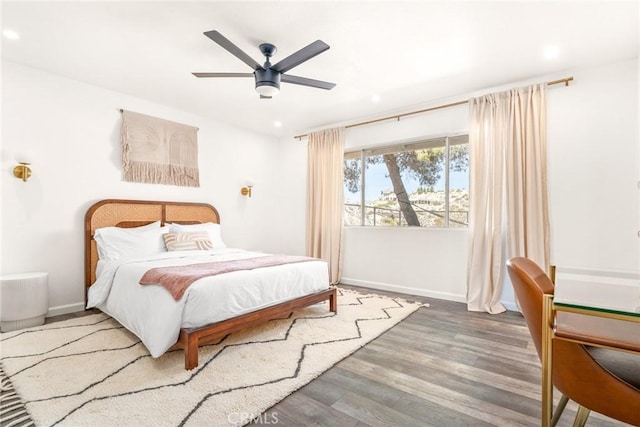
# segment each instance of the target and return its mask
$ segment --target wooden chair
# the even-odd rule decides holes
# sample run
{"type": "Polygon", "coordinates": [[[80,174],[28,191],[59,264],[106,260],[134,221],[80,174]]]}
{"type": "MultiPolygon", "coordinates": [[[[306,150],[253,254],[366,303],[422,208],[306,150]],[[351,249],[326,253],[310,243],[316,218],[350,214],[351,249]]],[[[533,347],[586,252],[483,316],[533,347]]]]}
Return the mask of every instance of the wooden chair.
{"type": "MultiPolygon", "coordinates": [[[[583,426],[592,410],[620,421],[636,426],[640,426],[640,357],[634,354],[602,348],[591,347],[563,340],[556,340],[553,346],[553,386],[563,394],[550,424],[555,425],[570,398],[580,406],[573,426],[583,426]]],[[[539,356],[541,356],[542,338],[542,316],[543,294],[554,294],[554,285],[551,280],[537,264],[526,258],[518,257],[508,260],[507,267],[517,299],[539,356]]]]}

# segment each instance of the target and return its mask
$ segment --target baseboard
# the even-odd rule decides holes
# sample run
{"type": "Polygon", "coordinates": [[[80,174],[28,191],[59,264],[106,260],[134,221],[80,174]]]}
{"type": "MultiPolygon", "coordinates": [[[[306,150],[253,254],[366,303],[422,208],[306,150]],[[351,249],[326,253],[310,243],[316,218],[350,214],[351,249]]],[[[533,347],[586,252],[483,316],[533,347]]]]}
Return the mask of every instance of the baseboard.
{"type": "Polygon", "coordinates": [[[76,304],[71,304],[54,307],[50,307],[45,317],[51,317],[66,314],[78,312],[83,311],[85,307],[84,303],[74,303],[76,304]]]}
{"type": "Polygon", "coordinates": [[[395,285],[391,284],[354,279],[343,277],[340,281],[340,283],[368,288],[395,292],[432,298],[458,302],[466,303],[466,296],[457,294],[429,290],[395,285]]]}
{"type": "Polygon", "coordinates": [[[507,301],[501,301],[502,304],[508,311],[521,312],[520,308],[518,306],[515,302],[507,301]]]}

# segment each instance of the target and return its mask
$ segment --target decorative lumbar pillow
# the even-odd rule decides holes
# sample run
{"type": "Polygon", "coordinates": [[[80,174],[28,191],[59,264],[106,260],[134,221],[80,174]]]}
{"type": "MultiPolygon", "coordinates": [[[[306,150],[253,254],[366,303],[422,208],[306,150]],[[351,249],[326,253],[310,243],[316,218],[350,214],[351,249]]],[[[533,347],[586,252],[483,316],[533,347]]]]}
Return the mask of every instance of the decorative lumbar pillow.
{"type": "Polygon", "coordinates": [[[222,239],[220,224],[209,222],[205,223],[191,224],[178,224],[176,223],[168,224],[172,233],[196,232],[207,232],[213,245],[213,248],[218,249],[226,248],[226,245],[222,239]]]}
{"type": "Polygon", "coordinates": [[[200,231],[198,232],[168,233],[163,235],[167,251],[198,250],[209,250],[213,249],[213,245],[210,239],[209,233],[205,231],[200,231]]]}

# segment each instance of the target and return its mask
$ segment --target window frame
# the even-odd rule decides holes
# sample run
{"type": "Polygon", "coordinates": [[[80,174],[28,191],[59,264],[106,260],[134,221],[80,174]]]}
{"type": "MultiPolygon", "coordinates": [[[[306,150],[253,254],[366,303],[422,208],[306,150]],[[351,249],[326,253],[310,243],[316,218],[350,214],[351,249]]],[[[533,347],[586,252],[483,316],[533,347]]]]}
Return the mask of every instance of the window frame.
{"type": "MultiPolygon", "coordinates": [[[[343,224],[343,227],[381,227],[375,224],[371,225],[365,224],[367,212],[366,207],[366,166],[365,162],[367,157],[385,154],[391,152],[400,152],[432,148],[443,146],[433,142],[444,142],[445,153],[444,166],[444,225],[435,227],[423,226],[418,227],[398,224],[394,227],[382,227],[385,228],[441,229],[468,229],[469,225],[468,220],[471,206],[469,202],[467,214],[467,226],[451,227],[450,214],[450,150],[452,146],[465,144],[469,147],[469,131],[463,131],[458,132],[414,138],[402,141],[397,141],[387,144],[379,144],[353,149],[347,149],[344,153],[344,162],[350,158],[359,160],[361,169],[360,180],[360,224],[343,224]],[[450,140],[464,139],[467,141],[451,144],[450,140]],[[355,156],[356,152],[360,156],[355,156]]],[[[467,189],[469,200],[471,191],[470,184],[470,172],[471,166],[468,162],[469,184],[467,189]]],[[[343,210],[346,205],[343,201],[343,210]]]]}

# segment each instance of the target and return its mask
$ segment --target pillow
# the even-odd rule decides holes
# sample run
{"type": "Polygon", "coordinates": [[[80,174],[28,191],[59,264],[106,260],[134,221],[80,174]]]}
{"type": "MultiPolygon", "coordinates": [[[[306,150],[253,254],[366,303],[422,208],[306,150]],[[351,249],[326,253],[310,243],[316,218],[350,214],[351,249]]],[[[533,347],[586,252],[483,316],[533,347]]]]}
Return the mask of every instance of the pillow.
{"type": "Polygon", "coordinates": [[[194,250],[209,250],[213,249],[213,245],[210,239],[209,233],[205,231],[194,231],[196,232],[174,233],[168,233],[163,235],[164,240],[167,251],[194,250]]]}
{"type": "Polygon", "coordinates": [[[105,227],[97,229],[94,234],[94,238],[97,244],[98,254],[100,260],[110,261],[119,259],[126,256],[142,256],[160,253],[165,251],[164,243],[162,235],[168,231],[166,227],[160,227],[160,221],[143,226],[130,228],[112,227],[105,227]]]}
{"type": "MultiPolygon", "coordinates": [[[[161,227],[161,221],[156,221],[142,226],[126,228],[127,230],[134,231],[144,231],[152,229],[157,229],[161,227]]],[[[123,229],[122,227],[107,227],[105,228],[110,228],[123,229]]]]}
{"type": "Polygon", "coordinates": [[[206,231],[209,235],[212,244],[214,249],[219,249],[228,247],[223,241],[221,235],[221,229],[219,224],[208,222],[209,223],[192,224],[186,225],[173,223],[169,225],[171,233],[180,233],[200,231],[206,231]]]}

